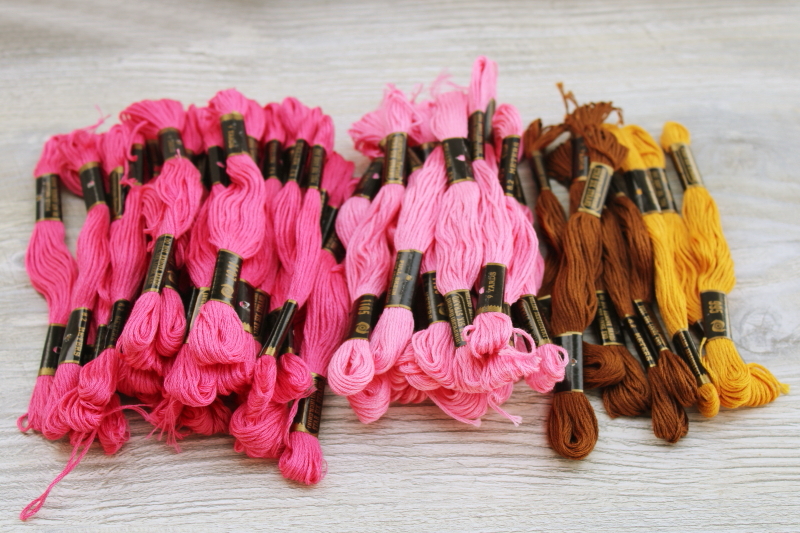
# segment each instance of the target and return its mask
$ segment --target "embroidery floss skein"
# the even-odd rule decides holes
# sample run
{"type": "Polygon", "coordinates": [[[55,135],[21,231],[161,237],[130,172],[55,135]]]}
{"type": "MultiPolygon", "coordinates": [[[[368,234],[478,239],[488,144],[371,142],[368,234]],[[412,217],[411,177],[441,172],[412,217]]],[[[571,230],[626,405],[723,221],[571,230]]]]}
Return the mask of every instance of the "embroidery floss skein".
{"type": "Polygon", "coordinates": [[[704,332],[706,339],[703,364],[712,374],[723,406],[734,408],[744,405],[753,407],[772,402],[781,394],[787,394],[790,388],[776,379],[768,369],[756,363],[745,364],[731,339],[730,323],[727,308],[727,295],[736,284],[733,263],[722,229],[717,206],[704,184],[690,147],[691,140],[688,130],[677,122],[667,122],[662,132],[661,145],[672,157],[684,188],[683,216],[690,233],[698,269],[698,283],[703,309],[704,332]]]}

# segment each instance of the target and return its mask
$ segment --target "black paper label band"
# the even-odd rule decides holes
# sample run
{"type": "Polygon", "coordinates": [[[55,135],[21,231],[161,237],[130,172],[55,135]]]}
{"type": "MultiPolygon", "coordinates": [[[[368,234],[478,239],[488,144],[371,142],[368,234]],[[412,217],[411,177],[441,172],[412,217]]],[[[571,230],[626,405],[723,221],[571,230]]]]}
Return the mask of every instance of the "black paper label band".
{"type": "Polygon", "coordinates": [[[337,263],[340,263],[344,260],[346,253],[345,247],[334,230],[329,235],[325,241],[322,249],[332,254],[337,263]]]}
{"type": "Polygon", "coordinates": [[[298,139],[294,145],[287,150],[289,161],[287,168],[286,180],[301,183],[305,171],[309,148],[308,143],[302,139],[298,139]]]}
{"type": "Polygon", "coordinates": [[[59,176],[56,174],[46,174],[36,178],[35,182],[36,190],[36,222],[47,220],[52,220],[61,221],[62,217],[61,200],[59,182],[59,176]]]}
{"type": "Polygon", "coordinates": [[[529,161],[534,178],[540,190],[551,190],[550,181],[546,169],[543,155],[540,151],[536,151],[531,154],[529,161]]]}
{"type": "Polygon", "coordinates": [[[326,151],[324,147],[320,145],[314,145],[311,150],[311,154],[310,161],[307,184],[307,188],[320,190],[321,182],[326,156],[326,151]]]}
{"type": "Polygon", "coordinates": [[[546,320],[550,320],[552,316],[552,299],[551,295],[543,295],[536,298],[540,311],[542,315],[546,320]]]}
{"type": "Polygon", "coordinates": [[[493,129],[492,122],[496,107],[496,102],[494,98],[492,98],[487,105],[485,113],[486,117],[485,122],[485,128],[484,137],[486,142],[493,145],[493,129]]]}
{"type": "Polygon", "coordinates": [[[123,167],[120,166],[112,170],[109,174],[110,193],[111,203],[110,207],[113,219],[117,220],[121,218],[124,213],[125,206],[125,202],[129,188],[128,186],[122,184],[123,174],[123,167]]]}
{"type": "Polygon", "coordinates": [[[254,331],[254,324],[255,290],[252,285],[245,280],[239,279],[236,284],[236,301],[235,310],[242,323],[244,330],[252,335],[254,331]]]}
{"type": "Polygon", "coordinates": [[[588,178],[579,204],[578,211],[587,213],[600,218],[608,192],[613,174],[613,170],[610,166],[600,163],[592,162],[590,166],[588,178]]]}
{"type": "Polygon", "coordinates": [[[242,264],[242,258],[233,252],[225,249],[220,249],[217,253],[215,267],[209,297],[209,301],[217,301],[231,306],[237,308],[234,304],[236,297],[236,284],[238,280],[242,264]]]}
{"type": "Polygon", "coordinates": [[[420,169],[424,166],[424,161],[416,150],[409,146],[406,153],[406,174],[409,175],[415,171],[420,169]]]}
{"type": "Polygon", "coordinates": [[[505,281],[507,266],[496,263],[487,263],[483,269],[478,292],[478,299],[475,315],[488,312],[503,312],[502,306],[504,301],[505,281]]]}
{"type": "Polygon", "coordinates": [[[324,391],[326,386],[326,378],[316,373],[312,373],[313,382],[316,390],[309,396],[299,400],[297,411],[290,430],[304,432],[318,438],[320,426],[324,395],[324,391]]]}
{"type": "Polygon", "coordinates": [[[164,285],[169,264],[171,259],[174,241],[174,236],[170,234],[163,234],[156,239],[147,274],[142,290],[142,295],[146,292],[160,292],[164,285]]]}
{"type": "Polygon", "coordinates": [[[175,268],[174,264],[171,260],[167,265],[167,269],[165,274],[164,281],[162,289],[168,288],[174,291],[179,292],[178,287],[179,279],[179,275],[175,268]]]}
{"type": "Polygon", "coordinates": [[[216,146],[210,146],[207,151],[207,166],[208,180],[210,187],[220,184],[226,187],[231,183],[226,171],[226,154],[222,147],[216,146]]]}
{"type": "Polygon", "coordinates": [[[427,318],[428,325],[439,322],[444,322],[448,321],[447,307],[443,298],[436,285],[436,271],[431,271],[422,274],[422,286],[423,296],[427,318]]]}
{"type": "Polygon", "coordinates": [[[87,211],[95,205],[106,203],[103,181],[99,163],[95,162],[91,162],[83,165],[78,171],[81,184],[82,192],[84,201],[87,211]]]}
{"type": "Polygon", "coordinates": [[[512,314],[515,324],[529,334],[533,339],[537,347],[547,344],[552,343],[545,324],[544,319],[539,309],[536,299],[533,295],[524,295],[511,306],[512,314]]]}
{"type": "Polygon", "coordinates": [[[61,348],[65,331],[65,325],[61,324],[49,324],[42,353],[38,374],[38,376],[48,375],[50,376],[54,375],[57,367],[61,348]]]}
{"type": "Polygon", "coordinates": [[[463,336],[463,331],[466,326],[471,324],[473,316],[472,301],[468,291],[459,290],[457,291],[452,291],[444,295],[444,299],[447,310],[448,320],[450,324],[451,332],[455,346],[458,347],[466,345],[466,341],[463,336]]]}
{"type": "Polygon", "coordinates": [[[91,350],[87,349],[83,350],[83,356],[81,361],[81,365],[85,365],[89,362],[97,358],[106,348],[109,331],[108,325],[103,324],[97,327],[95,342],[91,347],[91,350]]]}
{"type": "Polygon", "coordinates": [[[161,161],[165,162],[172,158],[177,156],[186,157],[187,153],[184,147],[180,131],[178,129],[170,127],[171,128],[164,128],[158,132],[158,140],[161,152],[161,161]]]}
{"type": "Polygon", "coordinates": [[[583,375],[583,341],[581,333],[568,333],[553,337],[554,344],[562,347],[567,351],[568,357],[568,363],[565,369],[564,380],[555,385],[554,392],[583,392],[584,388],[583,375]]]}
{"type": "Polygon", "coordinates": [[[670,349],[658,323],[648,307],[642,300],[633,300],[635,310],[644,325],[646,331],[657,353],[670,349]]]}
{"type": "Polygon", "coordinates": [[[673,342],[677,351],[689,368],[696,380],[698,387],[711,382],[710,378],[700,359],[699,352],[694,340],[688,330],[678,330],[673,337],[673,342]]]}
{"type": "Polygon", "coordinates": [[[423,162],[427,160],[427,159],[437,146],[441,144],[438,142],[425,142],[413,148],[418,152],[420,157],[423,162]]]}
{"type": "Polygon", "coordinates": [[[727,297],[726,293],[718,291],[704,291],[700,293],[702,306],[704,334],[707,341],[717,338],[726,338],[730,339],[730,321],[727,303],[727,297]]]}
{"type": "Polygon", "coordinates": [[[331,234],[335,232],[335,222],[338,215],[339,209],[332,206],[326,203],[324,205],[320,221],[321,229],[322,242],[326,243],[331,234]]]}
{"type": "Polygon", "coordinates": [[[401,250],[397,252],[387,300],[386,307],[399,307],[412,310],[413,300],[422,257],[422,252],[415,250],[401,250]]]}
{"type": "Polygon", "coordinates": [[[647,170],[649,180],[652,185],[659,207],[662,212],[677,212],[677,206],[668,181],[665,169],[654,167],[647,170]]]}
{"type": "Polygon", "coordinates": [[[128,177],[139,185],[144,184],[145,150],[142,144],[137,143],[132,145],[131,150],[131,160],[128,167],[128,177]]]}
{"type": "Polygon", "coordinates": [[[704,186],[702,178],[689,145],[684,143],[675,143],[670,148],[670,153],[684,189],[695,186],[704,186]]]}
{"type": "Polygon", "coordinates": [[[114,302],[112,309],[108,327],[108,331],[104,348],[111,348],[115,347],[129,316],[132,306],[131,302],[125,299],[121,299],[114,302]]]}
{"type": "Polygon", "coordinates": [[[659,200],[648,174],[645,170],[637,169],[624,172],[624,177],[627,187],[628,197],[635,202],[639,210],[642,214],[656,213],[660,212],[659,200]]]}
{"type": "Polygon", "coordinates": [[[159,175],[163,162],[162,154],[159,145],[158,140],[154,139],[150,139],[146,141],[145,148],[146,152],[145,165],[149,179],[155,178],[159,175]]]}
{"type": "Polygon", "coordinates": [[[58,361],[58,365],[72,363],[77,364],[81,364],[81,358],[86,342],[86,338],[91,318],[91,311],[86,308],[76,308],[70,314],[64,333],[58,361]]]}
{"type": "Polygon", "coordinates": [[[590,170],[590,162],[587,148],[584,139],[581,137],[573,137],[571,141],[572,145],[572,175],[573,181],[587,178],[590,170]]]}
{"type": "Polygon", "coordinates": [[[635,316],[622,317],[622,322],[626,329],[642,362],[649,368],[656,366],[656,358],[641,329],[635,316]]]}
{"type": "Polygon", "coordinates": [[[379,157],[372,160],[362,176],[352,196],[358,196],[363,197],[371,201],[375,198],[382,185],[381,177],[383,172],[384,161],[384,157],[379,157]]]}
{"type": "Polygon", "coordinates": [[[407,139],[407,134],[403,132],[397,132],[388,135],[382,142],[384,147],[385,163],[383,170],[382,180],[384,185],[391,184],[398,184],[403,185],[404,181],[404,174],[406,163],[407,139]]]}
{"type": "Polygon", "coordinates": [[[269,294],[257,288],[254,292],[253,302],[252,325],[252,332],[257,341],[261,342],[263,338],[265,321],[267,311],[270,299],[269,294]]]}
{"type": "Polygon", "coordinates": [[[448,184],[452,186],[457,183],[465,181],[474,181],[474,177],[471,160],[467,148],[466,140],[463,138],[450,138],[442,141],[443,153],[445,161],[448,180],[448,184]]]}
{"type": "Polygon", "coordinates": [[[506,196],[514,196],[516,184],[518,181],[518,159],[520,140],[519,136],[514,135],[503,138],[500,165],[500,181],[506,196]]]}
{"type": "Polygon", "coordinates": [[[347,339],[359,339],[368,340],[372,330],[377,321],[378,307],[377,305],[378,297],[371,294],[367,294],[359,297],[353,304],[353,314],[349,334],[347,339]]]}
{"type": "Polygon", "coordinates": [[[220,124],[225,151],[228,156],[244,153],[249,153],[248,144],[243,115],[236,111],[220,116],[220,124]]]}
{"type": "Polygon", "coordinates": [[[264,156],[262,164],[262,174],[265,179],[275,178],[284,181],[283,168],[283,162],[282,145],[280,141],[272,139],[266,143],[264,156]]]}
{"type": "Polygon", "coordinates": [[[209,287],[195,287],[192,291],[187,311],[187,321],[186,334],[184,342],[188,341],[189,332],[191,332],[198,316],[201,308],[208,300],[210,289],[209,287]]]}
{"type": "Polygon", "coordinates": [[[473,161],[485,158],[484,147],[486,140],[486,116],[485,112],[479,110],[474,112],[469,116],[468,123],[468,141],[470,152],[470,156],[473,161]]]}
{"type": "Polygon", "coordinates": [[[259,151],[259,143],[258,139],[248,135],[247,138],[247,142],[248,154],[250,155],[254,162],[258,163],[259,151]]]}
{"type": "Polygon", "coordinates": [[[261,351],[261,356],[268,356],[275,357],[279,355],[278,351],[284,344],[290,331],[294,316],[298,308],[297,302],[293,300],[287,300],[281,308],[273,324],[268,337],[261,351]]]}
{"type": "Polygon", "coordinates": [[[611,302],[608,293],[603,290],[596,291],[597,303],[597,311],[595,321],[601,340],[602,346],[623,345],[619,320],[611,302]]]}

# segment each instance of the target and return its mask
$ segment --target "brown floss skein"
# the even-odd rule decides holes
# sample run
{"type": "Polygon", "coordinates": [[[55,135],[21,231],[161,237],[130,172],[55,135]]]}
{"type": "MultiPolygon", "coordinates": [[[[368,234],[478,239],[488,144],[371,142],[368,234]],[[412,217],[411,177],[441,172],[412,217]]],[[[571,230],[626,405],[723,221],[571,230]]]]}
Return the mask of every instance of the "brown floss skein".
{"type": "MultiPolygon", "coordinates": [[[[587,196],[580,209],[569,218],[563,237],[564,252],[553,292],[553,314],[551,322],[553,331],[562,343],[572,341],[575,345],[596,314],[597,302],[594,288],[602,257],[600,207],[604,202],[603,193],[587,196]]],[[[598,434],[597,421],[592,408],[581,387],[568,383],[566,387],[557,386],[548,420],[548,436],[551,445],[556,452],[567,458],[579,459],[587,456],[593,448],[598,434]]],[[[603,183],[621,163],[626,154],[626,149],[620,145],[612,135],[596,126],[589,126],[584,133],[591,161],[590,178],[597,180],[598,188],[607,190],[608,183],[603,183]]],[[[571,352],[572,359],[567,370],[570,379],[579,376],[574,367],[581,364],[571,352]]]]}

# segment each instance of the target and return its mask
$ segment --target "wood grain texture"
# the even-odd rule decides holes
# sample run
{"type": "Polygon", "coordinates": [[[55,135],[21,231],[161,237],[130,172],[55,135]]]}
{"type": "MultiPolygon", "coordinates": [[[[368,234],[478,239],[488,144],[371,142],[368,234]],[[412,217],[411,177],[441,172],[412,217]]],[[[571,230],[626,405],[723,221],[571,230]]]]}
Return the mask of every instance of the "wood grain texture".
{"type": "MultiPolygon", "coordinates": [[[[339,531],[800,531],[800,403],[795,392],[764,408],[727,411],[708,421],[692,411],[690,434],[674,447],[656,440],[646,419],[609,420],[596,394],[591,396],[602,432],[596,450],[582,463],[558,459],[547,446],[543,427],[550,400],[519,385],[507,408],[525,419],[519,429],[491,414],[480,429],[469,429],[445,417],[432,405],[393,407],[384,419],[370,426],[360,425],[343,399],[328,395],[321,438],[330,472],[319,487],[307,488],[285,482],[271,462],[250,460],[233,452],[231,437],[188,439],[180,456],[147,436],[146,424],[134,418],[131,442],[114,458],[93,449],[80,467],[57,487],[39,515],[24,527],[15,516],[59,471],[69,455],[68,445],[17,432],[13,420],[25,410],[34,379],[47,320],[46,305],[28,283],[22,258],[33,223],[32,171],[45,137],[96,121],[95,104],[111,115],[138,99],[168,97],[201,104],[218,89],[234,86],[263,102],[294,95],[332,115],[338,128],[336,148],[363,166],[351,147],[345,129],[363,113],[374,108],[387,81],[407,90],[449,68],[456,82],[466,84],[473,58],[482,52],[500,63],[499,101],[517,104],[525,120],[557,121],[564,112],[553,83],[563,80],[581,100],[612,99],[625,110],[625,119],[657,133],[665,120],[681,120],[692,132],[696,158],[719,206],[740,282],[729,298],[737,345],[747,360],[762,363],[797,390],[800,385],[798,346],[800,342],[800,124],[798,51],[800,7],[796,2],[654,1],[537,2],[417,1],[268,2],[228,1],[131,2],[99,0],[0,2],[0,301],[0,530],[83,531],[316,530],[339,531]]],[[[71,197],[64,203],[71,246],[82,221],[83,203],[71,197]]]]}

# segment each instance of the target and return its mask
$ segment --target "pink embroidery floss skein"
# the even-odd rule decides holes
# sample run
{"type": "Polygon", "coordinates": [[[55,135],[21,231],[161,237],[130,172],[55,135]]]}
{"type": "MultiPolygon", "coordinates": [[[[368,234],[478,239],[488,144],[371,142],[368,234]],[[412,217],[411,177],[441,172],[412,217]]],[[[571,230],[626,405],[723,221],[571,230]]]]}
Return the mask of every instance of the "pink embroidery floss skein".
{"type": "Polygon", "coordinates": [[[70,298],[73,284],[77,275],[77,264],[67,248],[65,241],[65,230],[62,218],[59,178],[61,163],[61,156],[58,146],[63,136],[54,136],[47,141],[34,171],[36,192],[36,219],[25,257],[25,264],[32,286],[46,298],[49,312],[49,324],[37,378],[27,412],[17,420],[17,427],[24,432],[30,429],[41,431],[59,355],[66,323],[70,313],[70,298]]]}
{"type": "MultiPolygon", "coordinates": [[[[567,357],[564,349],[552,343],[542,320],[535,296],[541,284],[544,264],[539,252],[539,243],[532,225],[525,214],[531,210],[514,198],[514,182],[519,185],[516,167],[520,148],[520,137],[523,127],[518,111],[512,105],[500,104],[492,119],[496,153],[502,154],[501,177],[506,195],[506,202],[514,229],[514,253],[511,261],[506,289],[509,301],[513,302],[514,312],[523,329],[529,333],[535,341],[540,362],[539,370],[528,373],[524,378],[530,387],[541,393],[550,392],[557,383],[563,380],[567,357]]],[[[537,172],[544,171],[542,166],[537,172]]]]}
{"type": "Polygon", "coordinates": [[[109,262],[108,235],[110,223],[110,211],[105,199],[105,193],[94,133],[84,128],[68,134],[60,146],[64,168],[68,171],[77,172],[81,180],[83,196],[87,209],[87,216],[78,238],[76,249],[78,272],[70,299],[71,313],[65,330],[57,367],[48,403],[48,408],[42,429],[43,434],[50,440],[62,438],[69,430],[61,404],[61,399],[78,386],[82,353],[86,345],[91,344],[90,331],[91,316],[98,300],[98,290],[105,286],[109,262]]]}
{"type": "Polygon", "coordinates": [[[156,215],[152,223],[148,221],[152,234],[157,238],[151,243],[152,254],[145,283],[140,296],[132,308],[128,322],[119,339],[119,348],[124,360],[136,369],[155,370],[163,375],[163,364],[156,350],[157,337],[163,340],[159,343],[162,349],[171,344],[173,332],[167,331],[159,337],[159,330],[162,323],[168,324],[175,319],[175,315],[184,313],[181,302],[164,293],[167,267],[171,263],[175,244],[192,226],[199,210],[203,193],[200,173],[186,156],[181,137],[186,121],[186,115],[179,101],[166,100],[144,101],[133,104],[121,113],[123,121],[144,122],[146,127],[157,131],[164,163],[159,176],[152,183],[152,193],[145,196],[145,217],[149,211],[156,215]],[[147,207],[148,197],[152,208],[147,207]]]}
{"type": "MultiPolygon", "coordinates": [[[[385,163],[382,176],[382,185],[359,228],[353,234],[348,243],[348,251],[345,262],[348,287],[353,307],[353,312],[359,319],[354,321],[352,330],[348,338],[335,353],[329,367],[329,376],[332,389],[338,394],[349,396],[362,392],[370,383],[375,373],[375,363],[369,347],[369,340],[374,321],[378,299],[387,287],[391,266],[391,252],[386,229],[398,214],[405,190],[404,179],[407,137],[416,120],[414,107],[398,89],[390,86],[385,92],[380,108],[380,129],[378,133],[384,140],[385,163]]],[[[388,387],[384,406],[388,408],[388,387]]]]}

